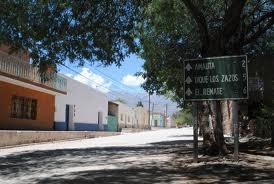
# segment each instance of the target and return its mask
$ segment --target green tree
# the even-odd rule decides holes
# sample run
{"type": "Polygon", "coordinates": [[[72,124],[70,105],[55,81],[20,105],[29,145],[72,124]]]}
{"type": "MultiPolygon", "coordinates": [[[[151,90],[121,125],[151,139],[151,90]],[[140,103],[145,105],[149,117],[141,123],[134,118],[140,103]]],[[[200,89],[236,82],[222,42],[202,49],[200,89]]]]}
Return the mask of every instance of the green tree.
{"type": "Polygon", "coordinates": [[[139,100],[136,106],[137,107],[144,107],[142,102],[140,101],[139,100]]]}
{"type": "Polygon", "coordinates": [[[117,98],[115,101],[125,104],[127,104],[125,100],[121,98],[117,98]]]}
{"type": "Polygon", "coordinates": [[[180,111],[176,113],[175,117],[175,121],[177,126],[186,125],[192,125],[193,118],[192,115],[191,110],[188,106],[188,108],[185,108],[180,111]]]}
{"type": "Polygon", "coordinates": [[[38,65],[41,71],[45,71],[50,66],[52,67],[63,63],[67,60],[83,65],[87,61],[93,64],[96,62],[103,65],[108,65],[113,64],[120,65],[126,55],[135,51],[136,45],[133,37],[135,20],[137,20],[137,4],[134,0],[82,1],[72,1],[68,0],[60,1],[42,1],[38,0],[30,1],[22,1],[6,0],[0,2],[0,44],[7,44],[11,46],[11,52],[19,49],[27,50],[30,54],[34,65],[38,65]]]}
{"type": "MultiPolygon", "coordinates": [[[[273,52],[270,46],[273,41],[273,26],[274,20],[273,1],[269,0],[200,0],[154,0],[147,4],[144,14],[143,22],[140,26],[141,57],[145,60],[143,76],[146,80],[143,86],[145,90],[152,90],[159,94],[173,94],[175,100],[182,106],[184,102],[183,95],[184,72],[183,60],[192,58],[230,55],[247,54],[250,56],[267,52],[273,52]]],[[[220,100],[215,103],[200,103],[201,110],[204,117],[211,112],[215,118],[213,121],[214,132],[211,132],[208,126],[202,126],[206,129],[203,134],[204,138],[208,144],[204,146],[206,150],[217,150],[224,153],[227,152],[224,142],[220,109],[220,100]],[[212,110],[203,110],[208,108],[212,110]]]]}
{"type": "MultiPolygon", "coordinates": [[[[50,66],[56,66],[68,60],[82,65],[87,61],[93,64],[97,62],[104,65],[114,64],[119,65],[127,55],[141,49],[139,53],[145,60],[143,76],[146,80],[143,86],[146,91],[162,94],[169,92],[179,104],[183,105],[183,59],[190,58],[239,54],[246,53],[250,55],[265,52],[272,52],[273,47],[273,25],[274,21],[273,10],[273,1],[269,0],[159,0],[146,0],[142,1],[128,0],[93,1],[19,1],[8,0],[0,2],[0,44],[7,44],[12,46],[11,51],[21,49],[29,51],[34,65],[38,65],[41,71],[45,71],[50,66]]],[[[224,144],[222,130],[217,128],[214,132],[214,139],[221,143],[218,149],[222,150],[224,144]]],[[[215,104],[209,104],[214,109],[219,109],[219,101],[215,104]]],[[[221,118],[217,118],[215,122],[220,128],[221,118]]],[[[210,141],[209,147],[215,145],[210,141]]],[[[209,137],[204,134],[204,138],[209,137]]]]}

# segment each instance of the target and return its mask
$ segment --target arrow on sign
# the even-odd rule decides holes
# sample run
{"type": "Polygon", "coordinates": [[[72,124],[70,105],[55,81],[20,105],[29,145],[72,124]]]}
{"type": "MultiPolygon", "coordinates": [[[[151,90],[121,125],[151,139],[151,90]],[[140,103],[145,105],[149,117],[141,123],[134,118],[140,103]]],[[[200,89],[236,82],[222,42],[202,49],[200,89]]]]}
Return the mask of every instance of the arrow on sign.
{"type": "Polygon", "coordinates": [[[187,96],[190,96],[192,93],[192,91],[188,88],[186,92],[187,96]]]}
{"type": "Polygon", "coordinates": [[[188,84],[190,84],[192,81],[190,77],[188,76],[185,82],[188,84]]]}
{"type": "Polygon", "coordinates": [[[189,71],[192,69],[191,65],[188,63],[186,66],[186,70],[189,71]]]}

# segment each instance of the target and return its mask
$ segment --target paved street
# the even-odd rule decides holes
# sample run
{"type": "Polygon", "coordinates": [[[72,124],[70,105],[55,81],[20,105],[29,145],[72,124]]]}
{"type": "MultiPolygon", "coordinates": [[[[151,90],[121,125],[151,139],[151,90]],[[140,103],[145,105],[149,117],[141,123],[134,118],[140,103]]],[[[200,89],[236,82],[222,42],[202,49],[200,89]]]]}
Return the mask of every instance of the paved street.
{"type": "MultiPolygon", "coordinates": [[[[273,180],[273,160],[266,160],[263,164],[258,167],[251,167],[249,163],[256,164],[254,158],[249,159],[247,154],[245,161],[238,164],[228,160],[222,163],[205,161],[201,158],[201,162],[197,164],[191,163],[192,155],[192,128],[184,128],[180,129],[173,129],[159,130],[137,133],[129,133],[118,136],[81,140],[39,144],[0,150],[0,184],[37,183],[41,184],[56,183],[142,183],[231,183],[243,181],[255,181],[259,180],[270,184],[273,180]]],[[[217,160],[219,158],[211,157],[211,161],[217,160]]]]}

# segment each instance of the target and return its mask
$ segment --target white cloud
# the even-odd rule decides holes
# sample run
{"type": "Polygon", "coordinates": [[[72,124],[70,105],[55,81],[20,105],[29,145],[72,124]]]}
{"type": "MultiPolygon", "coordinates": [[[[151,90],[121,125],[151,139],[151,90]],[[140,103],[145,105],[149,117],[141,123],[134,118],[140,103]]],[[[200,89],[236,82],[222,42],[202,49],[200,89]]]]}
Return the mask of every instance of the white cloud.
{"type": "Polygon", "coordinates": [[[130,75],[129,74],[125,76],[122,78],[122,83],[128,86],[132,86],[135,87],[140,86],[143,82],[144,84],[145,79],[140,76],[138,76],[130,75]]]}
{"type": "MultiPolygon", "coordinates": [[[[104,93],[108,93],[112,84],[112,82],[110,82],[106,81],[103,77],[94,73],[88,68],[82,68],[82,70],[79,74],[72,76],[71,77],[76,80],[80,82],[90,86],[104,93]]],[[[69,76],[68,74],[67,76],[69,76]]]]}
{"type": "Polygon", "coordinates": [[[66,75],[68,77],[73,78],[73,74],[69,73],[65,73],[64,75],[66,75]]]}

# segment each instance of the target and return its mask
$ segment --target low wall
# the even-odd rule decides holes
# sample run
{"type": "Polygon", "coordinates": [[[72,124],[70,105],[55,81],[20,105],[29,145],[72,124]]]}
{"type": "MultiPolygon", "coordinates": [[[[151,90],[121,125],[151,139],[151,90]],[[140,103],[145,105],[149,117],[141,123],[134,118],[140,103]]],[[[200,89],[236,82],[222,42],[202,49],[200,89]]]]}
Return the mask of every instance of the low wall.
{"type": "MultiPolygon", "coordinates": [[[[82,123],[74,122],[74,130],[77,131],[100,131],[100,126],[98,123],[82,123]]],[[[61,131],[66,131],[68,127],[67,126],[66,122],[54,122],[54,130],[61,131]]],[[[101,125],[103,126],[102,130],[101,131],[107,131],[108,129],[108,125],[106,124],[101,125]]]]}
{"type": "Polygon", "coordinates": [[[113,132],[95,131],[22,131],[4,130],[0,130],[0,147],[8,146],[12,146],[16,145],[34,143],[55,141],[73,139],[79,139],[90,138],[101,137],[118,135],[121,133],[117,132],[113,132]]]}
{"type": "Polygon", "coordinates": [[[150,131],[150,129],[143,129],[129,128],[122,128],[121,132],[126,133],[133,133],[137,132],[150,131]]]}

